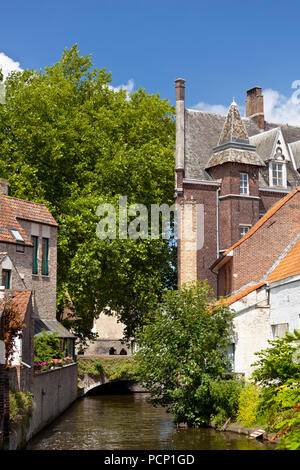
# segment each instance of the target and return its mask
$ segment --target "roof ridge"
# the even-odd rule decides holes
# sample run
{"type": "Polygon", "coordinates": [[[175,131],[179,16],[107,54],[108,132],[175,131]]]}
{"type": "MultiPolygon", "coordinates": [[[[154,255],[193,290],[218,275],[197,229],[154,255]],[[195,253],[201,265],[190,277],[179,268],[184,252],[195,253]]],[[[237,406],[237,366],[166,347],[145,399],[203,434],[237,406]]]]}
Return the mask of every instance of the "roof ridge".
{"type": "Polygon", "coordinates": [[[298,192],[300,192],[300,187],[296,187],[294,190],[276,203],[266,212],[262,218],[257,221],[255,225],[251,227],[247,233],[239,240],[229,248],[225,251],[224,256],[234,249],[242,243],[247,239],[249,238],[273,215],[290,199],[298,192]]]}
{"type": "Polygon", "coordinates": [[[24,199],[2,194],[0,194],[0,196],[6,198],[13,199],[27,203],[31,204],[35,204],[44,206],[50,212],[45,203],[41,203],[24,199]]]}

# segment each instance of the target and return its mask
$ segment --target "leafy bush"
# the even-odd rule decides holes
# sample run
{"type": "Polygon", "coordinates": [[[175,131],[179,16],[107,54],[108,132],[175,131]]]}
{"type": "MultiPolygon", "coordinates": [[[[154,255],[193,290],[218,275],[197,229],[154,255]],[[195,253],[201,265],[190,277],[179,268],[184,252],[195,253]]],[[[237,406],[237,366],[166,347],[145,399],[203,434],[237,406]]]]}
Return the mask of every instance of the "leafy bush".
{"type": "Polygon", "coordinates": [[[210,386],[210,393],[214,409],[215,410],[212,419],[219,424],[223,424],[229,417],[233,421],[235,420],[237,415],[240,395],[243,392],[244,382],[233,378],[228,380],[220,379],[211,381],[210,386]]]}
{"type": "Polygon", "coordinates": [[[185,422],[192,426],[209,422],[211,417],[215,410],[211,393],[211,381],[222,377],[223,372],[229,368],[226,349],[230,339],[233,315],[230,309],[222,303],[215,303],[212,291],[206,282],[196,282],[183,286],[180,290],[166,292],[160,305],[146,317],[146,325],[136,334],[136,339],[139,349],[136,354],[139,379],[150,393],[152,403],[166,406],[169,412],[173,414],[175,422],[185,422]]]}
{"type": "Polygon", "coordinates": [[[256,384],[260,386],[260,394],[258,406],[260,412],[260,416],[264,417],[268,430],[279,433],[280,441],[280,447],[293,449],[300,448],[299,414],[300,402],[300,346],[299,342],[300,338],[300,330],[294,330],[294,334],[288,332],[285,337],[269,341],[271,347],[256,354],[261,358],[257,362],[252,364],[258,368],[253,372],[252,376],[256,384]]]}
{"type": "Polygon", "coordinates": [[[29,392],[16,391],[10,388],[9,395],[10,421],[14,424],[19,420],[17,419],[22,419],[23,422],[27,422],[29,417],[32,415],[33,405],[33,395],[29,392]]]}
{"type": "Polygon", "coordinates": [[[244,425],[246,427],[251,428],[257,424],[258,416],[258,411],[259,395],[260,391],[258,387],[251,383],[247,383],[241,391],[238,402],[238,406],[237,421],[244,425]]]}
{"type": "Polygon", "coordinates": [[[48,335],[45,330],[42,330],[42,335],[34,337],[34,356],[35,354],[34,362],[44,362],[48,361],[52,359],[61,359],[64,357],[64,353],[60,347],[60,340],[55,332],[48,335]]]}
{"type": "Polygon", "coordinates": [[[78,375],[81,379],[85,374],[88,374],[94,376],[102,375],[106,376],[109,380],[116,380],[122,378],[129,378],[127,379],[135,378],[136,370],[136,364],[135,360],[131,357],[121,358],[116,357],[110,358],[100,358],[102,359],[91,357],[87,357],[85,358],[78,358],[78,375]]]}

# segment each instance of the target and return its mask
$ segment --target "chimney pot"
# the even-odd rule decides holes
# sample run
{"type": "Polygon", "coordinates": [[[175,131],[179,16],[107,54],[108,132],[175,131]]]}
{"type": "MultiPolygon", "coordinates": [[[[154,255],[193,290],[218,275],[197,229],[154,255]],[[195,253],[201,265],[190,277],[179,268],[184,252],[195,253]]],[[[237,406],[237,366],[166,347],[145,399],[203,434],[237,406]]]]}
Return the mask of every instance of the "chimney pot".
{"type": "Polygon", "coordinates": [[[251,118],[260,129],[264,130],[264,105],[262,91],[261,87],[256,86],[247,90],[246,111],[246,117],[251,118]]]}
{"type": "Polygon", "coordinates": [[[185,79],[181,78],[179,78],[175,80],[176,99],[176,101],[182,100],[183,102],[185,98],[185,79]]]}

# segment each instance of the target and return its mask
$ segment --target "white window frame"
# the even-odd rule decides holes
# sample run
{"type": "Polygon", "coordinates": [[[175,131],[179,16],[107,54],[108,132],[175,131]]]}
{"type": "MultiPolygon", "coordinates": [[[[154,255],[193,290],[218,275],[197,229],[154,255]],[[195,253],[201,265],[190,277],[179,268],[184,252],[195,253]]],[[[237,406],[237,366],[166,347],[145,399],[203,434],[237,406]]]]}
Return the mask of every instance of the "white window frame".
{"type": "Polygon", "coordinates": [[[243,195],[248,195],[249,193],[249,177],[248,173],[244,172],[240,172],[240,194],[243,195]],[[244,178],[245,177],[247,178],[244,178]]]}
{"type": "Polygon", "coordinates": [[[240,238],[241,238],[248,232],[251,227],[251,225],[244,224],[240,224],[239,226],[240,238]],[[247,229],[244,234],[241,233],[242,229],[247,229]]]}
{"type": "Polygon", "coordinates": [[[287,187],[286,170],[286,163],[282,161],[271,161],[269,167],[269,176],[270,186],[275,187],[287,187]],[[281,183],[283,184],[278,184],[278,181],[275,182],[275,178],[273,176],[273,172],[275,168],[275,165],[280,165],[281,167],[281,183]]]}

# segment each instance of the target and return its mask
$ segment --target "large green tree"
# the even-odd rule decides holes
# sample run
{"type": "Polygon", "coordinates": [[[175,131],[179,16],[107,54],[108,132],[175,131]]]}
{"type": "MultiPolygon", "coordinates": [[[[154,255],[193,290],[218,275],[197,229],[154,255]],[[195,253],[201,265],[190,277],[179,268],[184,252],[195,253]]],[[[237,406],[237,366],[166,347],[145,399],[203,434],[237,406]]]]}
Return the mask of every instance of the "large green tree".
{"type": "MultiPolygon", "coordinates": [[[[216,389],[224,391],[223,374],[226,370],[230,370],[227,354],[227,347],[231,340],[233,315],[229,307],[224,304],[215,302],[212,289],[205,283],[196,282],[184,286],[179,290],[167,291],[161,303],[147,318],[146,324],[138,331],[136,338],[138,349],[135,356],[137,361],[139,379],[150,393],[152,403],[164,406],[172,413],[176,422],[186,422],[191,425],[196,425],[209,422],[216,413],[216,389]]],[[[230,399],[228,386],[227,388],[228,399],[230,399]]]]}
{"type": "Polygon", "coordinates": [[[158,300],[162,287],[174,283],[174,250],[168,241],[147,239],[101,240],[96,236],[96,227],[99,220],[95,212],[100,204],[109,203],[117,207],[119,196],[128,196],[128,204],[139,203],[150,209],[151,204],[173,204],[174,110],[167,101],[140,89],[128,96],[125,90],[116,91],[110,86],[111,76],[106,70],[93,67],[90,56],[81,57],[76,45],[69,50],[65,50],[60,61],[42,71],[28,70],[12,73],[5,81],[6,95],[5,104],[0,105],[0,175],[9,179],[10,195],[45,203],[59,223],[58,254],[58,311],[60,316],[68,300],[78,317],[74,325],[82,338],[88,334],[92,320],[106,307],[116,310],[120,318],[127,326],[127,335],[131,334],[147,312],[150,305],[158,300]]]}

